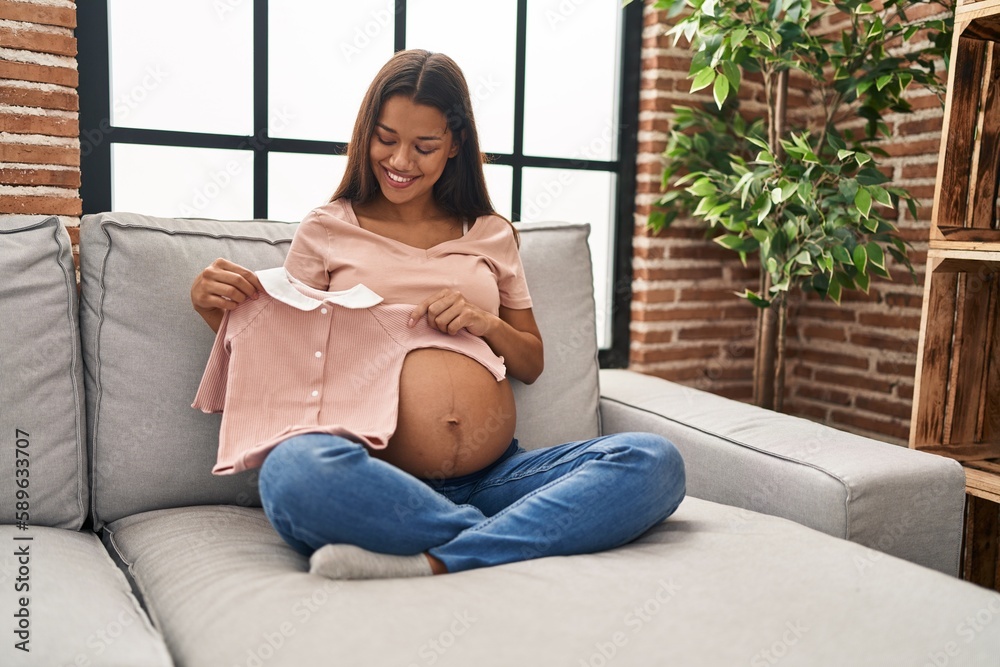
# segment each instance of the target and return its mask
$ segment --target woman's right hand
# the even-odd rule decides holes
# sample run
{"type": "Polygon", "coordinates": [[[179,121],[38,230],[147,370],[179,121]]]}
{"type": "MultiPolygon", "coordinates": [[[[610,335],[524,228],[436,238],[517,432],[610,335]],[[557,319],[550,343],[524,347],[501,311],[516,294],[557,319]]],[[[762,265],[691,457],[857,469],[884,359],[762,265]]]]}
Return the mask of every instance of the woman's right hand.
{"type": "Polygon", "coordinates": [[[248,298],[256,298],[258,292],[263,292],[263,288],[255,274],[248,269],[222,258],[218,258],[197,276],[191,288],[190,294],[193,307],[214,331],[218,330],[225,312],[234,309],[248,298]]]}

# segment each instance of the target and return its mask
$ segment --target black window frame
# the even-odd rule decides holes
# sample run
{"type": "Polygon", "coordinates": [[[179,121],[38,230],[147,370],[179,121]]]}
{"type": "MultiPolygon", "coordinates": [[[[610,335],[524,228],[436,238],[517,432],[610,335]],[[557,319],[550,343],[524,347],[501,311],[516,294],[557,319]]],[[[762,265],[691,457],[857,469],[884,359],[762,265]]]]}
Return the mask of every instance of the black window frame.
{"type": "MultiPolygon", "coordinates": [[[[253,0],[254,135],[246,136],[111,126],[110,64],[108,4],[97,0],[77,4],[77,19],[81,144],[81,194],[84,214],[112,211],[111,144],[121,143],[243,150],[253,151],[254,218],[268,218],[268,153],[272,151],[286,153],[344,155],[347,144],[339,142],[268,137],[268,0],[253,0]]],[[[608,161],[533,156],[523,154],[527,1],[518,0],[516,26],[514,123],[513,152],[488,154],[491,164],[512,166],[513,176],[511,207],[513,220],[519,220],[522,191],[522,172],[525,167],[535,167],[607,172],[617,174],[611,285],[611,346],[598,351],[601,368],[622,368],[628,365],[636,172],[643,4],[634,2],[623,7],[622,51],[619,74],[618,159],[608,161]]],[[[405,48],[406,0],[395,0],[394,51],[405,48]]]]}

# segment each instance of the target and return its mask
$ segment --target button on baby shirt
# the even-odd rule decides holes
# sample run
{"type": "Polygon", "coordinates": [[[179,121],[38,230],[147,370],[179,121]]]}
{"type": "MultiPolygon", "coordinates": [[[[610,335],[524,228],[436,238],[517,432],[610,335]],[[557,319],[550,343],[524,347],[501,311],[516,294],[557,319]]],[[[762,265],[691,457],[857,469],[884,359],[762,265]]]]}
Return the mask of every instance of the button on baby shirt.
{"type": "Polygon", "coordinates": [[[396,427],[399,396],[399,376],[406,353],[418,348],[439,348],[461,353],[481,363],[499,382],[505,378],[505,365],[482,339],[463,330],[452,336],[431,328],[423,317],[412,328],[407,325],[412,304],[382,304],[382,298],[362,284],[341,292],[325,292],[308,287],[287,275],[283,266],[256,272],[265,291],[255,299],[247,299],[223,318],[192,406],[208,413],[222,412],[217,463],[211,471],[216,474],[232,474],[260,466],[269,451],[285,439],[305,433],[325,433],[343,436],[376,449],[385,448],[396,427]]]}

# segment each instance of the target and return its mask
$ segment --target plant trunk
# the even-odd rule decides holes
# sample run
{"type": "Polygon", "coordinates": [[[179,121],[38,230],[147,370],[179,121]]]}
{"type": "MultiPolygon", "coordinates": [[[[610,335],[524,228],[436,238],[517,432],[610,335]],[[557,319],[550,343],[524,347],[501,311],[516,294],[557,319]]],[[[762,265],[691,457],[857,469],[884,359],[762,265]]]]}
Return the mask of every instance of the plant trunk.
{"type": "MultiPolygon", "coordinates": [[[[772,302],[772,306],[758,312],[753,382],[754,403],[761,407],[781,411],[783,404],[784,370],[784,331],[787,312],[783,296],[772,302]]],[[[770,150],[777,160],[784,159],[780,141],[786,133],[787,108],[788,71],[783,69],[774,77],[768,77],[768,83],[773,82],[773,89],[767,93],[769,129],[768,136],[770,150]]],[[[770,299],[771,278],[762,262],[758,294],[763,298],[770,299]]]]}
{"type": "Polygon", "coordinates": [[[783,403],[785,384],[785,360],[788,307],[787,295],[783,295],[777,303],[778,311],[777,317],[778,321],[776,347],[776,359],[774,371],[774,411],[783,412],[783,403]]]}
{"type": "MultiPolygon", "coordinates": [[[[754,359],[753,390],[753,399],[755,404],[761,407],[769,409],[775,409],[775,388],[774,383],[776,368],[777,333],[778,329],[773,304],[772,307],[758,309],[758,314],[756,334],[756,347],[754,359]]],[[[765,268],[761,268],[760,288],[760,295],[767,295],[771,285],[770,277],[765,268]]]]}

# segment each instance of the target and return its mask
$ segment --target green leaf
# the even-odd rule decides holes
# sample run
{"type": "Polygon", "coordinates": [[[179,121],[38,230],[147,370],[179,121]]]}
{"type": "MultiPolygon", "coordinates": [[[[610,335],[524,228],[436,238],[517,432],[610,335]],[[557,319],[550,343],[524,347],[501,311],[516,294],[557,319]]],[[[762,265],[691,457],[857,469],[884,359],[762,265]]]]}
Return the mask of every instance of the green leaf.
{"type": "Polygon", "coordinates": [[[866,3],[861,3],[855,8],[854,13],[858,15],[865,15],[874,14],[875,12],[873,8],[870,4],[866,3]]]}
{"type": "Polygon", "coordinates": [[[755,306],[759,308],[768,308],[770,305],[770,301],[761,297],[757,294],[749,290],[746,290],[741,296],[746,299],[755,306]]]}
{"type": "Polygon", "coordinates": [[[842,245],[837,245],[832,248],[832,254],[834,259],[841,264],[852,264],[853,261],[849,252],[842,245]]]}
{"type": "Polygon", "coordinates": [[[749,33],[749,30],[745,27],[741,25],[734,28],[730,34],[730,48],[735,50],[745,39],[749,33]]]}
{"type": "Polygon", "coordinates": [[[699,197],[705,197],[717,193],[717,188],[708,177],[701,177],[689,187],[685,189],[692,194],[699,197]]]}
{"type": "Polygon", "coordinates": [[[858,189],[857,193],[854,199],[855,206],[864,218],[868,218],[870,211],[872,202],[872,198],[866,187],[863,187],[858,189]]]}
{"type": "Polygon", "coordinates": [[[773,48],[773,42],[770,37],[765,31],[758,29],[752,29],[751,31],[755,36],[759,42],[768,48],[773,48]]]}
{"type": "Polygon", "coordinates": [[[783,193],[781,188],[775,187],[770,192],[770,198],[773,204],[780,204],[783,200],[783,193]]]}
{"type": "Polygon", "coordinates": [[[840,149],[837,154],[838,159],[842,161],[846,158],[854,155],[855,151],[843,149],[840,149]]]}
{"type": "Polygon", "coordinates": [[[861,289],[867,294],[869,292],[870,280],[870,276],[866,274],[858,274],[854,279],[857,286],[861,289]]]}
{"type": "Polygon", "coordinates": [[[877,242],[873,241],[865,245],[869,262],[874,266],[882,270],[886,270],[884,253],[882,247],[877,242]]]}
{"type": "Polygon", "coordinates": [[[879,186],[871,186],[868,188],[875,202],[884,206],[891,207],[892,205],[891,199],[888,192],[883,188],[879,186]]]}
{"type": "Polygon", "coordinates": [[[723,73],[728,81],[733,92],[735,93],[739,87],[741,79],[741,73],[739,67],[733,62],[728,60],[724,60],[721,65],[723,73]]]}
{"type": "Polygon", "coordinates": [[[724,76],[719,76],[714,80],[713,95],[717,106],[721,109],[729,93],[730,87],[729,80],[724,76]]]}
{"type": "Polygon", "coordinates": [[[743,248],[744,244],[744,239],[736,235],[726,235],[715,238],[714,241],[731,250],[739,250],[743,248]]]}
{"type": "Polygon", "coordinates": [[[691,85],[690,92],[695,92],[704,88],[712,84],[716,77],[716,72],[712,69],[707,67],[697,73],[694,77],[691,85]]]}
{"type": "Polygon", "coordinates": [[[866,274],[868,256],[866,247],[862,245],[859,245],[855,247],[853,254],[853,262],[859,274],[864,275],[866,274]]]}
{"type": "Polygon", "coordinates": [[[805,266],[810,266],[813,264],[811,255],[807,250],[803,250],[794,257],[794,261],[805,266]]]}
{"type": "Polygon", "coordinates": [[[826,292],[826,296],[839,305],[841,301],[841,295],[842,291],[841,284],[835,279],[830,281],[829,285],[826,292]]]}
{"type": "Polygon", "coordinates": [[[877,90],[881,91],[894,77],[890,74],[886,74],[876,79],[876,86],[877,90]]]}

